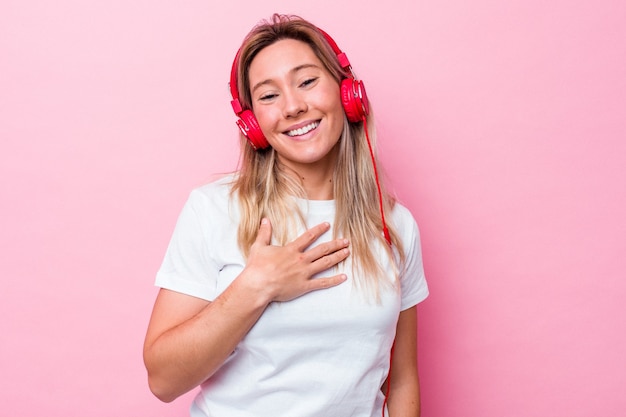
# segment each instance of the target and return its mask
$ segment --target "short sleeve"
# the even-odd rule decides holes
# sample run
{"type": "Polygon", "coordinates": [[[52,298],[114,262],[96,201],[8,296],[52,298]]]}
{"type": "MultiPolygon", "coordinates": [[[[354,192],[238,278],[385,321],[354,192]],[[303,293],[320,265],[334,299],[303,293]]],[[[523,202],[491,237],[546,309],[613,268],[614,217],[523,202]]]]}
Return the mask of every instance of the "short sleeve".
{"type": "Polygon", "coordinates": [[[215,298],[217,280],[219,269],[211,259],[209,252],[208,231],[208,226],[207,222],[209,218],[204,197],[195,190],[190,195],[181,212],[178,219],[161,266],[157,273],[155,282],[156,286],[211,301],[215,298]]]}
{"type": "Polygon", "coordinates": [[[429,294],[429,291],[425,276],[423,262],[419,229],[417,224],[413,217],[407,209],[403,207],[397,207],[401,211],[397,230],[401,235],[403,241],[406,260],[400,278],[402,295],[401,304],[401,310],[405,310],[412,307],[426,299],[429,294]]]}

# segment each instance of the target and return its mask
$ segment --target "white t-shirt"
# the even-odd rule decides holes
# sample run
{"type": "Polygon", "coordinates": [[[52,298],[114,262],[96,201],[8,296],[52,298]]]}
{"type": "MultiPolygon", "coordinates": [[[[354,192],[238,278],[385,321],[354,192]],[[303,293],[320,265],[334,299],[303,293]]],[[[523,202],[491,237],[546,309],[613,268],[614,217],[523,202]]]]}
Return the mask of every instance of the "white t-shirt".
{"type": "MultiPolygon", "coordinates": [[[[407,260],[401,279],[401,291],[390,289],[382,292],[380,304],[354,288],[349,257],[341,271],[348,275],[347,281],[335,287],[308,293],[292,301],[271,303],[258,321],[216,373],[204,383],[191,408],[191,417],[267,417],[283,416],[312,417],[347,416],[372,417],[381,415],[384,397],[380,389],[388,373],[390,349],[394,339],[399,312],[420,303],[429,293],[424,276],[418,228],[410,212],[397,203],[388,219],[402,239],[407,255],[407,260]]],[[[156,278],[156,286],[213,301],[243,270],[245,262],[237,244],[238,204],[230,199],[229,177],[193,190],[181,213],[161,267],[156,278]]],[[[305,213],[307,228],[325,221],[334,224],[335,201],[312,201],[298,201],[305,213]]],[[[327,231],[315,244],[330,240],[333,232],[327,231]]],[[[317,276],[335,275],[338,270],[328,270],[317,276]]]]}

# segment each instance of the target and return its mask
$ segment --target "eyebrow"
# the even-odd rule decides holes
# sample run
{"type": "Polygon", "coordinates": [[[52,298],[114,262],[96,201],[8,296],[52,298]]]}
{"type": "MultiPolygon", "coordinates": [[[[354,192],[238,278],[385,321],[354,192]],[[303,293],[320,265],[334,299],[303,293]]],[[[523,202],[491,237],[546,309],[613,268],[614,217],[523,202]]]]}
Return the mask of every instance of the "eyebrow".
{"type": "MultiPolygon", "coordinates": [[[[302,64],[295,67],[290,70],[289,73],[293,74],[298,72],[304,69],[311,68],[319,68],[319,66],[314,64],[302,64]]],[[[267,79],[257,83],[252,87],[251,91],[253,94],[255,90],[262,86],[267,85],[272,83],[274,81],[271,79],[267,79]]]]}

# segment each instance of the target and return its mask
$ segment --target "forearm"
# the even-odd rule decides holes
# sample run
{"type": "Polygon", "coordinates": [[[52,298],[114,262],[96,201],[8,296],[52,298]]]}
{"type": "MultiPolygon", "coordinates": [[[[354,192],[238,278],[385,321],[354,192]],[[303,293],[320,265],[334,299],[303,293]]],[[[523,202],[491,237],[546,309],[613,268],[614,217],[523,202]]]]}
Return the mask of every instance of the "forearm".
{"type": "Polygon", "coordinates": [[[224,362],[256,322],[271,302],[276,301],[286,302],[313,291],[331,287],[346,282],[343,274],[311,280],[312,276],[341,262],[349,255],[348,240],[338,239],[310,247],[330,226],[326,223],[315,226],[289,244],[282,246],[271,246],[271,224],[265,219],[261,224],[257,238],[250,251],[246,266],[240,275],[212,303],[168,290],[161,290],[155,303],[144,346],[144,359],[152,392],[163,401],[170,401],[200,384],[212,375],[224,362]]]}
{"type": "Polygon", "coordinates": [[[390,375],[387,381],[390,385],[388,401],[389,417],[420,417],[420,392],[417,361],[417,319],[416,306],[401,312],[398,320],[394,351],[391,366],[390,375]]]}
{"type": "Polygon", "coordinates": [[[419,384],[416,382],[409,382],[404,384],[396,384],[398,385],[389,392],[388,405],[389,417],[420,417],[420,399],[419,384]]]}
{"type": "Polygon", "coordinates": [[[150,388],[157,397],[164,401],[169,402],[197,386],[211,376],[224,362],[262,314],[269,302],[256,294],[248,287],[236,279],[221,295],[189,319],[162,333],[145,347],[144,358],[148,372],[150,388]]]}

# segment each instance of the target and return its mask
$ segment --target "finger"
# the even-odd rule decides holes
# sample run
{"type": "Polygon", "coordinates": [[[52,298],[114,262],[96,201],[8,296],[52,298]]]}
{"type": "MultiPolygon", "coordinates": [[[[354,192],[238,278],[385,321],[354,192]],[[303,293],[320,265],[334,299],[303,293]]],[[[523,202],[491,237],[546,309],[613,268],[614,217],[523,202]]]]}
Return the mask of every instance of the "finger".
{"type": "Polygon", "coordinates": [[[308,281],[309,291],[313,291],[330,288],[339,285],[347,280],[347,276],[344,274],[329,277],[312,279],[308,281]]]}
{"type": "Polygon", "coordinates": [[[258,233],[256,238],[256,242],[266,245],[270,245],[271,241],[272,228],[269,219],[263,218],[260,225],[258,233]]]}
{"type": "Polygon", "coordinates": [[[347,248],[344,248],[328,254],[319,258],[311,263],[311,269],[312,275],[317,273],[328,269],[336,265],[347,258],[351,251],[347,248]]]}
{"type": "Polygon", "coordinates": [[[320,244],[308,250],[305,254],[306,258],[312,262],[318,259],[331,254],[349,246],[349,239],[336,239],[331,241],[320,244]]]}
{"type": "Polygon", "coordinates": [[[330,229],[330,223],[324,222],[313,227],[307,230],[295,240],[293,242],[296,246],[299,251],[303,251],[307,248],[314,242],[323,234],[330,229]]]}

